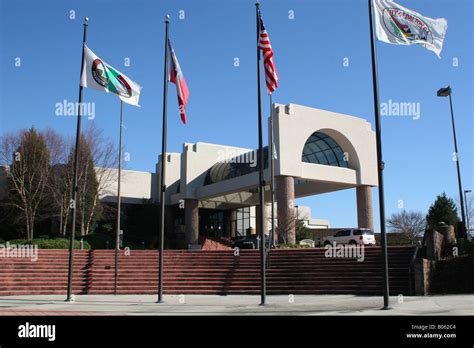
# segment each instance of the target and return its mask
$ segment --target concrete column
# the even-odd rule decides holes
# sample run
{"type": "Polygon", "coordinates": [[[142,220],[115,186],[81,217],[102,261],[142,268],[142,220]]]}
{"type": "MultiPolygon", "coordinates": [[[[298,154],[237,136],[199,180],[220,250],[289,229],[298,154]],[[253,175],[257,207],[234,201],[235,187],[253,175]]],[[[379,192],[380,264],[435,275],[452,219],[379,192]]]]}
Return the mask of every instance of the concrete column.
{"type": "Polygon", "coordinates": [[[231,237],[235,237],[236,235],[236,230],[237,226],[236,225],[237,213],[236,209],[232,209],[231,212],[231,218],[230,216],[231,221],[231,225],[230,229],[231,233],[231,237]]]}
{"type": "Polygon", "coordinates": [[[368,186],[356,186],[357,205],[358,227],[361,228],[365,228],[374,229],[374,219],[373,206],[372,191],[372,187],[368,186]]]}
{"type": "Polygon", "coordinates": [[[414,265],[414,285],[415,295],[430,295],[431,291],[431,285],[436,265],[436,261],[422,258],[415,260],[414,265]]]}
{"type": "Polygon", "coordinates": [[[278,232],[279,240],[283,241],[285,238],[287,243],[294,244],[296,243],[296,225],[295,208],[294,210],[295,203],[294,178],[289,176],[275,176],[276,188],[277,213],[278,225],[278,232]]]}
{"type": "Polygon", "coordinates": [[[197,245],[199,242],[199,210],[198,205],[199,201],[194,199],[185,199],[185,219],[186,241],[187,245],[197,245]]]}
{"type": "MultiPolygon", "coordinates": [[[[260,222],[261,218],[260,213],[260,206],[256,206],[256,232],[259,236],[260,234],[260,222]]],[[[267,213],[267,209],[266,205],[264,205],[263,214],[264,212],[263,221],[263,225],[265,233],[266,234],[268,234],[268,228],[267,213]]]]}

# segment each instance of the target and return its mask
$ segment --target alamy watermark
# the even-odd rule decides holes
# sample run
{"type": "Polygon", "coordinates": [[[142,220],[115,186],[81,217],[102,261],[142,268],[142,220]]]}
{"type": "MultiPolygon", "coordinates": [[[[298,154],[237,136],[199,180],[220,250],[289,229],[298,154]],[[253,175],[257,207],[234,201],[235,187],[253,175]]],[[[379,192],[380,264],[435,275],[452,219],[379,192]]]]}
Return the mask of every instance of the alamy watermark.
{"type": "Polygon", "coordinates": [[[65,99],[63,101],[55,104],[55,116],[77,116],[80,106],[81,116],[86,116],[90,120],[95,119],[95,102],[83,102],[80,104],[77,102],[70,102],[65,99]]]}
{"type": "Polygon", "coordinates": [[[0,244],[0,258],[30,258],[34,262],[38,260],[38,245],[21,244],[19,245],[15,244],[11,244],[7,241],[6,244],[0,244]]]}
{"type": "Polygon", "coordinates": [[[337,244],[334,241],[333,244],[327,244],[325,247],[326,251],[325,252],[325,257],[330,258],[355,258],[359,262],[363,262],[365,258],[365,249],[364,251],[365,246],[362,244],[337,244]]]}
{"type": "Polygon", "coordinates": [[[421,113],[421,106],[419,102],[400,102],[392,101],[392,99],[389,99],[388,102],[382,102],[380,105],[380,112],[382,116],[393,116],[406,117],[410,117],[414,120],[420,119],[421,113]]]}
{"type": "Polygon", "coordinates": [[[56,335],[56,326],[53,324],[47,325],[43,325],[31,324],[27,321],[24,325],[19,325],[18,330],[18,338],[45,338],[49,341],[55,341],[56,335]]]}
{"type": "Polygon", "coordinates": [[[218,157],[217,161],[221,163],[249,163],[250,167],[257,167],[257,152],[256,150],[244,153],[234,149],[230,149],[226,148],[225,150],[218,150],[218,157]]]}

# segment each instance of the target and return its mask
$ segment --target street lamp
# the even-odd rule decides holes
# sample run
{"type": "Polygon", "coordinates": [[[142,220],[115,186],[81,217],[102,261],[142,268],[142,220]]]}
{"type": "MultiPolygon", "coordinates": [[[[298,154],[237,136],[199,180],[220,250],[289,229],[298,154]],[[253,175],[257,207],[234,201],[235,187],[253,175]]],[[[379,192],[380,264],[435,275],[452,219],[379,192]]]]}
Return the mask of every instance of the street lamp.
{"type": "Polygon", "coordinates": [[[470,220],[469,215],[470,215],[468,211],[469,207],[467,201],[467,193],[472,193],[472,190],[464,190],[464,201],[466,205],[466,219],[467,228],[466,232],[469,233],[470,233],[470,220]]]}
{"type": "Polygon", "coordinates": [[[461,223],[462,229],[461,233],[458,232],[458,236],[462,238],[466,238],[466,223],[464,205],[463,198],[463,194],[460,169],[459,156],[457,147],[457,143],[455,125],[453,109],[452,102],[452,91],[450,86],[442,88],[437,91],[437,97],[445,97],[449,96],[451,114],[453,133],[455,151],[458,182],[459,195],[461,212],[462,224],[461,223]]]}

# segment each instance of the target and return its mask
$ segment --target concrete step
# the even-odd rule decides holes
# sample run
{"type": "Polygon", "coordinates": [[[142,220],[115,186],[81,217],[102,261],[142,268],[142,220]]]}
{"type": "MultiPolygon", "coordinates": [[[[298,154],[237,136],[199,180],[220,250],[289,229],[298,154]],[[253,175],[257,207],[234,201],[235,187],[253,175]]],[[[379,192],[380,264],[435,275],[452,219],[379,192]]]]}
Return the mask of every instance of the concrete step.
{"type": "MultiPolygon", "coordinates": [[[[364,263],[350,258],[325,258],[325,248],[288,250],[271,250],[270,255],[271,266],[267,271],[267,286],[269,294],[316,294],[320,293],[369,294],[381,294],[383,281],[381,249],[377,247],[365,248],[364,263]]],[[[260,290],[260,252],[256,250],[241,250],[239,257],[234,256],[233,250],[191,251],[165,251],[164,293],[203,294],[258,294],[260,290]]],[[[43,294],[66,294],[68,263],[68,250],[39,250],[38,261],[16,258],[0,259],[0,295],[43,294]]],[[[75,251],[73,283],[73,293],[85,293],[96,294],[113,292],[115,255],[114,250],[96,250],[94,251],[75,251]]],[[[136,294],[143,293],[156,294],[158,278],[158,251],[132,251],[127,257],[122,250],[119,254],[119,294],[136,294]]],[[[394,294],[407,293],[409,283],[408,270],[414,248],[400,247],[389,247],[389,268],[391,289],[394,294]]]]}

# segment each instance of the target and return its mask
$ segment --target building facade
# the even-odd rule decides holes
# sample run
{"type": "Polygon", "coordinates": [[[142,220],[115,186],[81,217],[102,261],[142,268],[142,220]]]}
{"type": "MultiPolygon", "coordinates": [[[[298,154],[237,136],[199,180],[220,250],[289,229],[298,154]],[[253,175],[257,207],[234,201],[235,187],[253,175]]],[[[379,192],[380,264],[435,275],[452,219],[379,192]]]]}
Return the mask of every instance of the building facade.
{"type": "MultiPolygon", "coordinates": [[[[355,189],[358,221],[358,227],[373,228],[372,187],[377,186],[376,145],[375,135],[369,122],[364,119],[294,104],[282,105],[274,103],[274,153],[276,232],[278,240],[288,243],[295,243],[296,226],[300,221],[309,229],[329,229],[329,221],[313,219],[310,208],[296,205],[294,199],[342,190],[355,189]]],[[[270,175],[268,147],[264,148],[265,209],[263,217],[259,216],[258,173],[258,151],[246,148],[197,142],[184,144],[182,153],[167,153],[165,158],[166,164],[165,220],[166,234],[183,240],[183,245],[196,249],[201,237],[236,237],[258,232],[259,220],[264,218],[264,229],[267,234],[271,228],[270,201],[270,175]]],[[[160,157],[154,173],[122,170],[121,196],[123,204],[159,203],[160,157]]],[[[111,179],[102,188],[100,199],[105,203],[117,203],[117,169],[105,169],[111,179]]],[[[0,195],[4,186],[7,170],[0,171],[0,195]]],[[[104,176],[104,168],[99,168],[99,172],[104,176]]]]}
{"type": "MultiPolygon", "coordinates": [[[[284,105],[274,104],[274,140],[276,157],[274,161],[276,201],[277,234],[279,239],[294,244],[298,211],[294,199],[335,191],[355,188],[358,222],[358,227],[373,228],[372,187],[377,186],[376,145],[375,134],[366,120],[355,117],[293,104],[284,105]]],[[[166,230],[184,233],[187,245],[192,247],[199,243],[199,237],[203,235],[219,237],[225,236],[232,237],[246,233],[246,227],[259,226],[258,219],[264,219],[265,233],[270,229],[269,208],[264,209],[266,216],[260,217],[255,208],[259,204],[258,191],[258,152],[251,149],[197,142],[184,144],[182,153],[168,153],[165,158],[166,164],[166,230]]],[[[270,182],[269,156],[268,148],[264,148],[264,178],[266,183],[270,182]]],[[[306,223],[312,228],[327,227],[328,222],[309,219],[306,223]]],[[[270,192],[268,184],[265,189],[265,201],[270,203],[270,192]]],[[[159,180],[160,162],[156,166],[157,179],[159,180]]]]}

